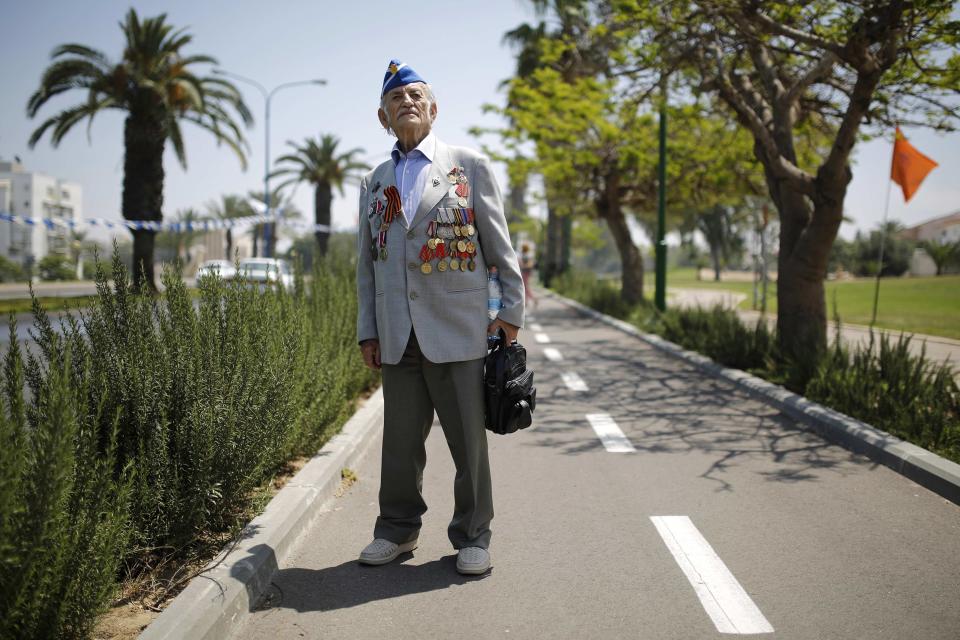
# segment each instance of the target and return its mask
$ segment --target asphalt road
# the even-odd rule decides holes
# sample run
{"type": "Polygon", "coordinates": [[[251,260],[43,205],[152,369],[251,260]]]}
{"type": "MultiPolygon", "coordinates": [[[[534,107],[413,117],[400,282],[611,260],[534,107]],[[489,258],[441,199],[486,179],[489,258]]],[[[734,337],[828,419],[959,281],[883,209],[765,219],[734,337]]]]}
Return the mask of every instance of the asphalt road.
{"type": "Polygon", "coordinates": [[[516,434],[490,437],[495,504],[491,573],[474,579],[458,575],[444,528],[452,511],[453,466],[438,423],[429,437],[424,491],[428,506],[418,549],[386,567],[359,567],[354,558],[370,539],[377,510],[379,443],[356,469],[359,481],[321,514],[276,576],[267,598],[246,617],[235,638],[617,638],[696,639],[770,628],[751,637],[814,639],[957,639],[960,628],[960,508],[887,469],[820,439],[766,405],[634,339],[547,299],[534,315],[541,330],[521,332],[540,393],[534,428],[516,434]],[[534,333],[547,335],[550,343],[537,344],[534,333]]]}

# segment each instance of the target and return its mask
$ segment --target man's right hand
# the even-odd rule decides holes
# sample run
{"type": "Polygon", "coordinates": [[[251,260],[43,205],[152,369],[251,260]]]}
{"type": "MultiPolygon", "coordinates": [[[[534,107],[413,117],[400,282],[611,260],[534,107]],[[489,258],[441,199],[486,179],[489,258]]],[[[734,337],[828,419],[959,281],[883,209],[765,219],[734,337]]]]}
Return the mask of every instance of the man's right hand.
{"type": "Polygon", "coordinates": [[[374,370],[381,370],[380,347],[378,339],[368,339],[360,343],[360,347],[364,361],[367,367],[374,370]]]}

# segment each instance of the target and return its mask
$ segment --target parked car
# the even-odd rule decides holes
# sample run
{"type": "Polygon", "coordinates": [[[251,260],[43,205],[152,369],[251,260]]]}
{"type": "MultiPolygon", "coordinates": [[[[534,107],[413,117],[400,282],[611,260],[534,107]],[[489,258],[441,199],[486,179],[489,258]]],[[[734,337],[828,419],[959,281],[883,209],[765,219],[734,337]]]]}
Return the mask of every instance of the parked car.
{"type": "Polygon", "coordinates": [[[286,289],[292,289],[294,285],[294,279],[292,270],[288,262],[282,259],[262,258],[250,258],[240,261],[237,277],[247,280],[248,282],[264,286],[277,283],[286,289]]]}
{"type": "Polygon", "coordinates": [[[236,274],[236,269],[233,263],[226,260],[209,260],[202,263],[197,270],[196,277],[198,280],[203,277],[216,274],[222,279],[227,280],[234,278],[236,274]]]}

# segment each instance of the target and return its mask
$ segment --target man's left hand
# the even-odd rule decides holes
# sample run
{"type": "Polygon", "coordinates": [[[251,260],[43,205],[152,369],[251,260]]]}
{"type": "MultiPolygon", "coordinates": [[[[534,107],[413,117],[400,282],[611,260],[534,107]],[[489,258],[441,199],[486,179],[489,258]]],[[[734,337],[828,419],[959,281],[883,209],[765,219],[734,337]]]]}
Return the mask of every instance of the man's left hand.
{"type": "Polygon", "coordinates": [[[506,322],[499,318],[496,318],[488,327],[488,335],[497,335],[499,329],[503,328],[506,338],[508,344],[516,340],[520,329],[519,327],[506,322]]]}

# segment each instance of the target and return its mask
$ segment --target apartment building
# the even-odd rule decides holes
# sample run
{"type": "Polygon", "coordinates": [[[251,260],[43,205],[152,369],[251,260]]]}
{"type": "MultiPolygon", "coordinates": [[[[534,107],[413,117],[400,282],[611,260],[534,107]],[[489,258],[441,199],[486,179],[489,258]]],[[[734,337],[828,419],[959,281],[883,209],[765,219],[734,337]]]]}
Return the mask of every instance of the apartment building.
{"type": "MultiPolygon", "coordinates": [[[[82,187],[77,183],[52,177],[38,172],[28,171],[18,162],[0,160],[0,212],[26,217],[80,221],[83,217],[82,204],[82,187]]],[[[0,254],[24,266],[37,261],[49,253],[67,254],[69,250],[70,235],[68,227],[60,225],[33,224],[29,225],[7,221],[0,221],[0,254]]]]}

